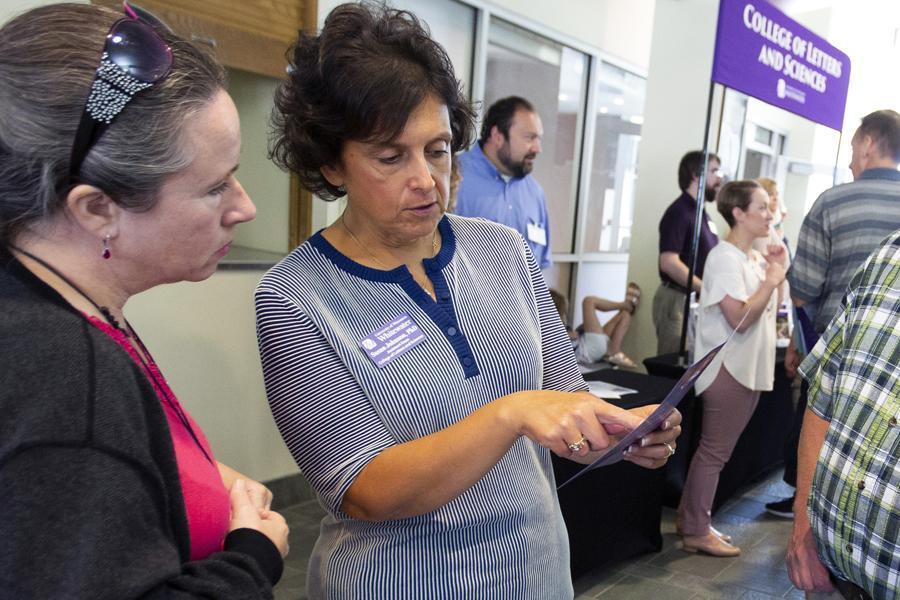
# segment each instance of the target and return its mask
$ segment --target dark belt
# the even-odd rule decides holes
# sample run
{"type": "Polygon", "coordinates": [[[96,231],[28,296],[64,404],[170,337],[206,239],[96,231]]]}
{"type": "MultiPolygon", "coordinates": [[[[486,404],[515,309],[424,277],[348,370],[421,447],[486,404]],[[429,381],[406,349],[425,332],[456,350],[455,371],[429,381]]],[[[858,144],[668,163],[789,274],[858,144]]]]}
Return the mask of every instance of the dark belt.
{"type": "Polygon", "coordinates": [[[661,285],[665,287],[686,295],[689,292],[686,288],[676,283],[669,280],[662,280],[661,285]]]}
{"type": "Polygon", "coordinates": [[[873,600],[866,590],[851,582],[836,577],[832,574],[831,580],[834,585],[841,595],[847,600],[873,600]]]}

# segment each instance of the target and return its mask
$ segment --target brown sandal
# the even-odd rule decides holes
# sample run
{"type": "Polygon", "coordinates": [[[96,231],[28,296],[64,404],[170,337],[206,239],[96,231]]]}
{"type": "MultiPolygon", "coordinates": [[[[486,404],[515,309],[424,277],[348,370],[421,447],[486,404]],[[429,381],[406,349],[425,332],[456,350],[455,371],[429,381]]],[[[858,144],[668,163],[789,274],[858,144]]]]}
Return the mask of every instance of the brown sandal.
{"type": "Polygon", "coordinates": [[[626,296],[626,302],[631,305],[629,313],[634,314],[640,302],[641,292],[641,288],[636,283],[630,282],[627,287],[626,296]]]}
{"type": "Polygon", "coordinates": [[[604,360],[616,366],[632,369],[637,367],[637,364],[630,358],[621,351],[620,351],[612,355],[607,356],[604,360]]]}

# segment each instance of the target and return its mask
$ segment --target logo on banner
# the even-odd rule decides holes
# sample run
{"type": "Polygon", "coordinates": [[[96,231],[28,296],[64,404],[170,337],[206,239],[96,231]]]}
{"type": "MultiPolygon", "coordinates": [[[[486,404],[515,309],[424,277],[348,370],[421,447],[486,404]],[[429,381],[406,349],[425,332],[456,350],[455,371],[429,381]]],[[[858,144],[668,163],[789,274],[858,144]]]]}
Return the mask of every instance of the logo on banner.
{"type": "Polygon", "coordinates": [[[801,90],[787,84],[784,79],[778,79],[776,86],[776,93],[779,98],[788,98],[802,104],[806,102],[806,94],[801,90]]]}

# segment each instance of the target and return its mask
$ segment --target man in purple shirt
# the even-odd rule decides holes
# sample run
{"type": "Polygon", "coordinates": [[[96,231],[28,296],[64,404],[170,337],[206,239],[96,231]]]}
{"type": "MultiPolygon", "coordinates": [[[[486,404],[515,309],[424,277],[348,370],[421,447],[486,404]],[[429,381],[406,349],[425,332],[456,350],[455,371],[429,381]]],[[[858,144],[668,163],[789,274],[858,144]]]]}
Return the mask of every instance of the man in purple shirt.
{"type": "MultiPolygon", "coordinates": [[[[694,229],[700,178],[703,168],[703,151],[691,151],[684,155],[679,164],[678,177],[682,193],[666,210],[659,224],[659,271],[661,282],[653,298],[653,317],[658,339],[657,354],[678,352],[683,321],[684,297],[691,290],[700,293],[703,271],[707,255],[718,242],[718,236],[712,231],[706,210],[702,211],[701,234],[693,280],[688,286],[689,263],[694,229]]],[[[715,154],[709,153],[705,185],[705,202],[712,202],[723,181],[719,171],[720,160],[715,154]]]]}

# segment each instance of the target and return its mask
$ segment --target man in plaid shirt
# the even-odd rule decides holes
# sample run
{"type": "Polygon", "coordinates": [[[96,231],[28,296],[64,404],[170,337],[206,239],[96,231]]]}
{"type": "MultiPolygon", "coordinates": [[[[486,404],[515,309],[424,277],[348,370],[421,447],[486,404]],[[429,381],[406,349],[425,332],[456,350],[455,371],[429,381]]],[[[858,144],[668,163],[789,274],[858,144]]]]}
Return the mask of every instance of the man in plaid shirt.
{"type": "Polygon", "coordinates": [[[900,233],[898,229],[876,250],[854,276],[836,315],[800,370],[810,383],[810,404],[804,416],[800,445],[797,496],[794,525],[787,558],[791,579],[799,589],[827,593],[837,587],[840,597],[881,600],[900,596],[900,427],[900,233]]]}

